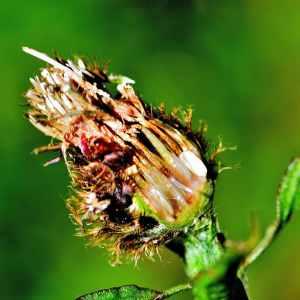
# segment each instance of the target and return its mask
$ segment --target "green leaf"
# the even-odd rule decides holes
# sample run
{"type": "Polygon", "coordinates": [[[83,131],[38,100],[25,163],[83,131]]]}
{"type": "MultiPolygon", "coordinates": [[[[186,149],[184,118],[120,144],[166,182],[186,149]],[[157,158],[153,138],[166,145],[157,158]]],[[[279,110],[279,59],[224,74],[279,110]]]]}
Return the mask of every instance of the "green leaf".
{"type": "Polygon", "coordinates": [[[282,225],[289,221],[292,214],[295,209],[299,208],[300,204],[300,159],[296,157],[289,166],[287,172],[282,181],[279,190],[277,201],[277,210],[279,222],[282,225]]]}
{"type": "MultiPolygon", "coordinates": [[[[153,300],[160,296],[161,294],[160,292],[153,290],[145,288],[142,288],[135,285],[129,285],[125,286],[117,287],[114,288],[104,289],[84,295],[76,299],[79,300],[136,300],[153,300]]],[[[163,298],[159,298],[157,299],[161,299],[163,298]]]]}

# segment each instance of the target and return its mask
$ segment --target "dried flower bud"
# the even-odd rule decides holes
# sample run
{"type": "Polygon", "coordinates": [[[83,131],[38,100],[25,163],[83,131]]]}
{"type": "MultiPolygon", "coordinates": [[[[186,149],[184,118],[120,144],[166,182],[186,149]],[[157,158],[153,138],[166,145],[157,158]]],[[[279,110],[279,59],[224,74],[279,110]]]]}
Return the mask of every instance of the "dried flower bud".
{"type": "Polygon", "coordinates": [[[46,62],[50,65],[42,70],[40,76],[30,80],[33,87],[26,94],[30,107],[28,118],[33,125],[45,134],[60,141],[57,146],[49,146],[50,150],[57,148],[61,152],[70,174],[75,193],[67,202],[72,218],[77,225],[80,235],[86,236],[92,244],[99,245],[112,244],[116,255],[123,251],[130,252],[137,256],[143,252],[150,253],[155,247],[172,239],[192,223],[204,210],[212,190],[212,181],[208,175],[208,165],[205,159],[205,147],[202,136],[191,131],[189,113],[187,122],[183,124],[174,116],[168,116],[160,109],[155,109],[145,104],[136,94],[132,86],[134,82],[126,77],[110,75],[96,67],[87,67],[81,59],[76,62],[54,59],[32,49],[24,48],[24,51],[46,62]],[[110,84],[116,84],[116,96],[111,95],[106,87],[110,84]]]}

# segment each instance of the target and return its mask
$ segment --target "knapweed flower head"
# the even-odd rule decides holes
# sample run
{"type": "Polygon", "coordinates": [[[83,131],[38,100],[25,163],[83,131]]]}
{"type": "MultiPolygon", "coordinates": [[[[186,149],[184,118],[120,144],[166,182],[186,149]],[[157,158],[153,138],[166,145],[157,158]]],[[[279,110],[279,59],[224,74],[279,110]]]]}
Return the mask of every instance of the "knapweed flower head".
{"type": "Polygon", "coordinates": [[[132,254],[136,257],[143,253],[150,254],[160,245],[173,239],[188,228],[204,211],[212,191],[213,179],[210,175],[209,163],[206,157],[206,145],[201,133],[194,133],[191,128],[190,113],[186,114],[186,122],[181,122],[176,116],[166,114],[162,108],[154,108],[146,104],[138,97],[133,88],[134,81],[126,77],[112,75],[94,65],[86,65],[80,58],[76,62],[59,58],[53,59],[44,54],[25,47],[24,51],[48,63],[48,66],[42,69],[40,75],[31,80],[32,88],[25,94],[29,105],[28,119],[36,128],[57,141],[57,144],[52,144],[39,150],[56,150],[64,160],[72,180],[73,194],[66,202],[73,221],[77,226],[78,234],[86,237],[91,244],[109,246],[117,256],[122,252],[132,254]],[[115,92],[111,93],[111,86],[115,87],[115,92]]]}

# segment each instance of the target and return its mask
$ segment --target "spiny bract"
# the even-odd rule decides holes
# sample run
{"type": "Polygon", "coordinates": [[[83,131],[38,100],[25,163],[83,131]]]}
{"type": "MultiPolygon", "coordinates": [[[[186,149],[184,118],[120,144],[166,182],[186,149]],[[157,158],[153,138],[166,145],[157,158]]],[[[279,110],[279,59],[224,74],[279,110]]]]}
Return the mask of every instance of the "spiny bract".
{"type": "Polygon", "coordinates": [[[160,244],[170,241],[192,224],[194,219],[202,214],[211,193],[214,179],[210,174],[209,163],[206,157],[206,147],[201,133],[192,133],[190,116],[187,112],[187,121],[183,123],[173,115],[167,115],[161,108],[156,109],[145,104],[136,94],[132,86],[135,82],[127,77],[110,75],[94,66],[88,66],[80,59],[75,62],[58,58],[54,59],[33,49],[23,48],[24,51],[48,63],[47,67],[41,70],[41,75],[31,79],[32,88],[25,94],[30,108],[27,114],[30,122],[43,133],[57,140],[57,144],[42,147],[36,151],[57,150],[64,159],[70,175],[74,192],[67,202],[72,219],[76,224],[80,235],[87,237],[91,244],[109,246],[117,257],[123,252],[138,257],[143,253],[151,255],[160,244]],[[107,88],[111,84],[116,86],[115,96],[111,94],[107,88]]]}

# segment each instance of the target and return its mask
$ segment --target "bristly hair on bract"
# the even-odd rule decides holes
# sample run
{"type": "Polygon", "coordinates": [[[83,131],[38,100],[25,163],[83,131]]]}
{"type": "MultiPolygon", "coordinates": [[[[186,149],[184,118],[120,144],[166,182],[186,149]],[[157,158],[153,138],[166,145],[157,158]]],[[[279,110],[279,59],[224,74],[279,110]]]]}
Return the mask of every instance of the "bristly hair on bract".
{"type": "Polygon", "coordinates": [[[121,253],[128,255],[136,260],[143,254],[151,256],[157,251],[159,245],[167,243],[185,231],[203,214],[209,203],[219,168],[215,156],[223,147],[218,147],[210,156],[203,130],[193,132],[191,122],[191,110],[187,110],[183,119],[178,117],[175,113],[167,114],[162,106],[156,108],[144,103],[133,89],[134,81],[127,77],[110,74],[96,66],[87,65],[80,59],[74,61],[58,58],[54,59],[38,51],[24,47],[24,51],[44,61],[48,64],[39,75],[31,79],[32,88],[26,92],[26,96],[29,107],[27,114],[29,121],[39,130],[57,142],[39,148],[34,152],[56,151],[59,156],[46,165],[63,159],[69,172],[73,192],[67,203],[71,218],[76,225],[78,235],[86,237],[90,245],[107,246],[118,262],[121,253]],[[116,88],[113,95],[110,91],[112,86],[116,88]]]}

